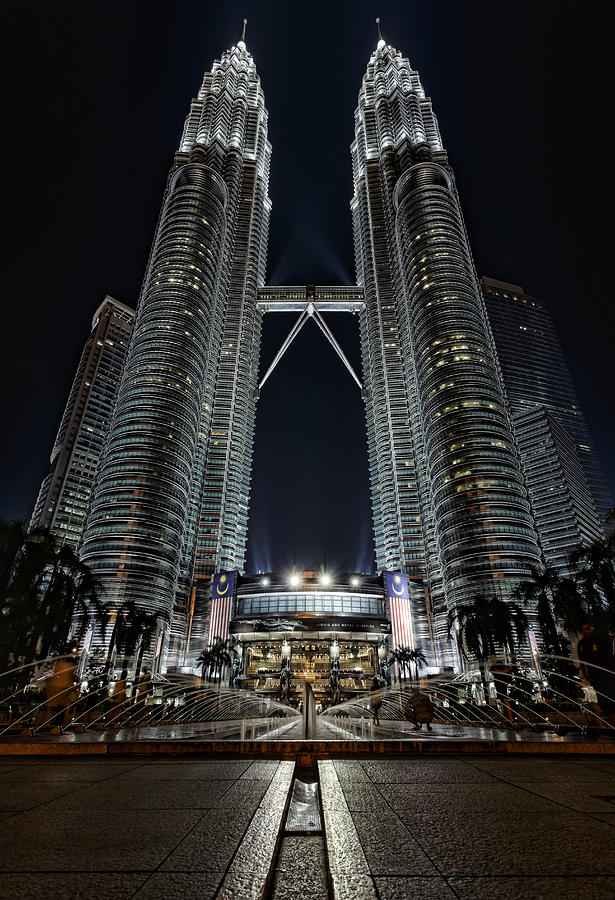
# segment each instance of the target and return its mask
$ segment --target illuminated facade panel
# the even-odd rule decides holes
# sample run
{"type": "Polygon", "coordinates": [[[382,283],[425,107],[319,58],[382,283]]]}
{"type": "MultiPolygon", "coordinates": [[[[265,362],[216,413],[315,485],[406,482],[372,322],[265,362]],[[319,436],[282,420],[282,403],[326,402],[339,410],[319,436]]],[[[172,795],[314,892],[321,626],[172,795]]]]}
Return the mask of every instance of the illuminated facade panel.
{"type": "Polygon", "coordinates": [[[213,64],[191,106],[169,177],[139,303],[116,408],[91,503],[81,553],[103,585],[105,599],[116,606],[128,600],[164,618],[171,627],[166,659],[179,662],[186,651],[187,633],[204,643],[211,574],[218,569],[242,566],[245,543],[260,325],[256,288],[263,282],[270,204],[267,193],[270,153],[264,97],[253,60],[242,40],[213,64]]]}
{"type": "Polygon", "coordinates": [[[510,409],[514,416],[520,415],[538,406],[544,406],[573,437],[584,474],[601,524],[613,503],[591,434],[585,418],[550,314],[542,301],[525,293],[524,289],[520,286],[483,277],[481,281],[487,311],[496,347],[510,409]]]}
{"type": "Polygon", "coordinates": [[[46,526],[62,541],[76,549],[81,538],[94,478],[107,433],[130,338],[135,310],[107,295],[93,316],[91,331],[85,343],[51,454],[49,471],[42,483],[29,527],[46,526]]]}
{"type": "Polygon", "coordinates": [[[381,40],[370,59],[355,114],[355,140],[351,146],[355,190],[352,203],[358,283],[366,293],[361,322],[369,454],[377,564],[380,569],[399,569],[427,586],[428,608],[417,608],[415,638],[440,665],[452,661],[446,636],[446,612],[479,593],[506,596],[514,583],[528,573],[529,563],[539,561],[538,547],[481,294],[475,272],[454,179],[431,105],[417,74],[401,54],[381,40]]]}
{"type": "Polygon", "coordinates": [[[546,407],[537,406],[514,416],[513,421],[541,547],[546,561],[563,575],[568,574],[568,555],[579,543],[590,543],[602,537],[601,527],[579,458],[574,435],[570,435],[546,407]]]}

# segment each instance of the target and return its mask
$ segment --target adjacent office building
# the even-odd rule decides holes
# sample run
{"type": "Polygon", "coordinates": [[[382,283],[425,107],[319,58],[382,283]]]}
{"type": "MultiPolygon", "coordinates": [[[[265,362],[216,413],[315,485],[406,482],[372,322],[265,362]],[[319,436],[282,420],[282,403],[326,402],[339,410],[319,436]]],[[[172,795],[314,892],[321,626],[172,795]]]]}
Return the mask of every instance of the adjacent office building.
{"type": "Polygon", "coordinates": [[[546,407],[541,405],[515,415],[513,421],[537,529],[545,561],[564,575],[568,573],[568,558],[571,551],[581,543],[589,543],[602,537],[602,531],[580,461],[575,440],[546,407]]]}
{"type": "Polygon", "coordinates": [[[544,406],[571,436],[601,525],[613,503],[588,426],[586,421],[550,314],[542,301],[525,293],[524,289],[520,286],[485,277],[482,279],[483,293],[511,412],[515,416],[539,406],[544,406]]]}
{"type": "Polygon", "coordinates": [[[51,455],[49,471],[42,483],[29,527],[46,526],[62,541],[76,549],[80,541],[95,474],[108,430],[120,378],[132,330],[135,310],[107,295],[94,314],[91,331],[85,343],[51,455]]]}

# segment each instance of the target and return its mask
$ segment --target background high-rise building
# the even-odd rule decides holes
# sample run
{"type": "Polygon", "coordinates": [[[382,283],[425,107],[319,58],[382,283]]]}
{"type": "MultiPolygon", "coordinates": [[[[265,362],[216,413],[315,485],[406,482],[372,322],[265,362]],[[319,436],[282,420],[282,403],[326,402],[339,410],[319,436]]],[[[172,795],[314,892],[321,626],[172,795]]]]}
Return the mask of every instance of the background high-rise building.
{"type": "Polygon", "coordinates": [[[107,295],[94,314],[91,333],[86,340],[51,454],[49,471],[42,483],[29,527],[46,526],[62,540],[75,549],[80,541],[95,474],[108,429],[133,325],[134,310],[107,295]]]}
{"type": "Polygon", "coordinates": [[[427,583],[432,608],[414,608],[418,640],[438,663],[448,662],[446,615],[449,610],[479,594],[506,596],[514,581],[528,573],[528,563],[538,561],[538,548],[496,361],[453,176],[432,107],[418,75],[399,52],[381,40],[370,59],[359,97],[352,150],[354,185],[352,205],[358,283],[365,289],[365,309],[360,323],[364,358],[368,439],[377,564],[380,569],[398,568],[427,583]],[[434,615],[436,646],[429,646],[428,615],[434,615]]]}
{"type": "Polygon", "coordinates": [[[563,574],[568,574],[568,557],[572,550],[581,543],[589,543],[602,537],[602,531],[590,492],[579,460],[577,446],[574,438],[545,406],[536,406],[526,411],[518,413],[512,418],[540,543],[546,562],[563,574]]]}
{"type": "Polygon", "coordinates": [[[544,406],[573,438],[584,474],[600,520],[604,525],[604,517],[613,504],[594,444],[573,383],[549,312],[542,301],[526,294],[523,287],[485,277],[482,281],[484,297],[511,412],[515,415],[525,412],[537,406],[544,406]]]}
{"type": "Polygon", "coordinates": [[[267,194],[270,152],[264,97],[253,60],[242,40],[224,54],[205,75],[198,96],[193,100],[169,177],[139,303],[133,333],[109,438],[99,471],[82,547],[82,558],[103,582],[105,598],[114,605],[131,601],[173,624],[169,659],[181,662],[193,615],[203,620],[211,573],[221,567],[241,566],[244,558],[260,323],[256,289],[263,280],[270,204],[267,194]]]}

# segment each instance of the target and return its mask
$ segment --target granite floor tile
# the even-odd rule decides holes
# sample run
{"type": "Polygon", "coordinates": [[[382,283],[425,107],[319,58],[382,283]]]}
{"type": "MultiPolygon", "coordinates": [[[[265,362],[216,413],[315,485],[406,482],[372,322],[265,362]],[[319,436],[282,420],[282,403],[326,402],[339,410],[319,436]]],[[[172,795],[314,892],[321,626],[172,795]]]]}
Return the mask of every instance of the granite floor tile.
{"type": "Polygon", "coordinates": [[[227,783],[227,789],[213,805],[217,807],[232,809],[236,808],[240,808],[253,813],[260,804],[270,785],[270,781],[249,781],[237,780],[232,783],[227,783]]]}
{"type": "MultiPolygon", "coordinates": [[[[295,766],[294,762],[286,761],[280,763],[277,771],[267,789],[260,803],[262,807],[270,807],[283,810],[285,806],[288,795],[292,782],[295,766]]],[[[263,782],[255,782],[258,784],[263,784],[263,782]]]]}
{"type": "Polygon", "coordinates": [[[252,816],[252,812],[238,807],[225,809],[210,810],[173,851],[161,866],[164,871],[194,872],[222,871],[226,870],[245,833],[252,816]]]}
{"type": "MultiPolygon", "coordinates": [[[[124,775],[135,769],[135,763],[115,763],[104,761],[83,763],[75,763],[67,760],[67,764],[53,763],[41,763],[24,768],[23,775],[17,776],[29,782],[52,782],[57,781],[82,782],[92,782],[104,780],[112,777],[124,775]]],[[[1,777],[2,782],[15,780],[15,772],[6,772],[1,777]]]]}
{"type": "Polygon", "coordinates": [[[534,793],[574,810],[604,812],[615,811],[611,802],[600,798],[606,795],[615,795],[615,785],[608,786],[602,781],[593,782],[593,781],[584,780],[579,782],[563,781],[554,781],[545,783],[533,782],[514,782],[518,787],[534,793]]]}
{"type": "Polygon", "coordinates": [[[148,876],[144,873],[117,873],[93,872],[73,873],[66,872],[58,873],[50,873],[46,872],[21,874],[3,873],[0,880],[0,897],[16,900],[75,900],[129,900],[148,876]]]}
{"type": "Polygon", "coordinates": [[[339,780],[342,784],[351,783],[369,783],[370,779],[359,760],[334,760],[333,762],[339,780]]]}
{"type": "Polygon", "coordinates": [[[486,783],[495,781],[492,775],[462,761],[435,759],[430,760],[420,759],[409,759],[405,760],[361,761],[362,766],[372,782],[379,784],[386,783],[420,783],[424,784],[473,782],[480,783],[486,783]]]}
{"type": "Polygon", "coordinates": [[[141,766],[131,773],[131,777],[139,779],[168,780],[196,780],[201,781],[234,780],[240,777],[250,764],[249,761],[219,763],[206,761],[200,762],[183,763],[174,761],[167,763],[148,763],[141,766]]]}
{"type": "Polygon", "coordinates": [[[365,875],[342,872],[332,872],[333,894],[333,900],[377,900],[378,897],[373,879],[369,875],[365,875]]]}
{"type": "Polygon", "coordinates": [[[332,761],[328,760],[318,762],[321,800],[323,809],[340,809],[347,812],[348,808],[344,795],[344,793],[332,761]]]}
{"type": "Polygon", "coordinates": [[[563,810],[558,813],[523,813],[523,815],[490,813],[472,815],[452,813],[445,817],[439,814],[419,814],[413,821],[405,820],[414,838],[444,876],[461,875],[529,875],[558,876],[578,874],[580,863],[586,875],[615,875],[615,856],[612,852],[613,839],[611,827],[584,814],[563,810]]]}
{"type": "Polygon", "coordinates": [[[615,813],[604,813],[592,812],[588,814],[593,818],[597,820],[601,821],[615,827],[615,813]]]}
{"type": "Polygon", "coordinates": [[[228,791],[231,781],[164,780],[122,779],[113,779],[106,782],[86,786],[55,801],[50,808],[75,809],[85,808],[118,809],[205,809],[215,806],[223,795],[228,791]]]}
{"type": "Polygon", "coordinates": [[[615,758],[611,756],[597,756],[595,757],[589,757],[575,758],[575,764],[584,768],[607,774],[615,777],[615,758]]]}
{"type": "Polygon", "coordinates": [[[474,812],[500,812],[509,811],[558,812],[558,807],[553,802],[532,792],[527,792],[516,786],[494,782],[478,786],[474,783],[448,784],[385,784],[379,785],[380,794],[402,818],[418,813],[429,812],[447,814],[452,810],[474,812]]]}
{"type": "Polygon", "coordinates": [[[135,900],[190,900],[194,898],[200,900],[213,900],[213,899],[225,873],[212,871],[196,873],[182,873],[178,872],[166,873],[157,872],[150,876],[145,883],[135,895],[135,900]]]}
{"type": "Polygon", "coordinates": [[[283,839],[278,859],[271,900],[328,900],[326,864],[326,854],[323,837],[319,835],[311,836],[288,836],[283,839]]]}
{"type": "MultiPolygon", "coordinates": [[[[472,761],[472,766],[481,771],[493,775],[502,780],[516,782],[537,782],[544,783],[569,780],[575,782],[584,780],[591,781],[596,781],[595,771],[588,767],[576,765],[575,763],[562,760],[526,758],[513,759],[486,758],[472,761]]],[[[605,781],[615,785],[615,776],[611,776],[605,773],[604,777],[605,781]]]]}
{"type": "Polygon", "coordinates": [[[378,806],[382,805],[382,795],[375,785],[367,783],[353,783],[345,782],[342,786],[346,802],[350,811],[361,810],[368,811],[378,806]]]}
{"type": "Polygon", "coordinates": [[[451,878],[449,883],[460,900],[580,900],[608,900],[615,897],[615,879],[608,876],[601,877],[591,876],[569,876],[567,877],[512,877],[496,878],[490,877],[468,878],[451,878]]]}
{"type": "Polygon", "coordinates": [[[261,760],[256,760],[240,775],[241,779],[254,780],[271,780],[274,776],[280,765],[279,761],[261,760]]]}
{"type": "MultiPolygon", "coordinates": [[[[50,782],[31,782],[23,778],[18,781],[5,781],[0,788],[0,811],[22,811],[34,808],[42,804],[75,791],[76,785],[65,780],[50,782]]],[[[78,783],[87,786],[89,783],[78,783]]]]}
{"type": "Polygon", "coordinates": [[[380,900],[423,900],[455,900],[456,896],[444,879],[438,876],[432,877],[377,877],[375,880],[380,900]]]}
{"type": "Polygon", "coordinates": [[[437,871],[417,842],[408,830],[394,814],[379,811],[370,815],[360,811],[353,815],[355,827],[372,876],[417,876],[438,875],[437,871]]]}
{"type": "Polygon", "coordinates": [[[11,817],[0,823],[0,871],[38,871],[79,870],[97,871],[146,870],[158,866],[202,817],[204,813],[194,810],[124,810],[120,820],[114,815],[87,814],[82,810],[65,810],[53,811],[46,806],[11,817]]]}

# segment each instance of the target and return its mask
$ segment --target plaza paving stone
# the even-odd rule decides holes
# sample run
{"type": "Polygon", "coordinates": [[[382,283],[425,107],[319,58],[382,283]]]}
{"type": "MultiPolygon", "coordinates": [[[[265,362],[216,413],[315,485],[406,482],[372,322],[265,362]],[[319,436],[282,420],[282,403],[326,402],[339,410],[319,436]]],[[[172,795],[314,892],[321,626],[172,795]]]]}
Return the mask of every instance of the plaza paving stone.
{"type": "Polygon", "coordinates": [[[449,883],[460,900],[528,900],[528,898],[541,898],[547,900],[610,900],[615,896],[615,879],[608,877],[572,876],[567,878],[551,877],[520,877],[494,878],[490,877],[466,878],[452,878],[449,883]]]}
{"type": "Polygon", "coordinates": [[[615,897],[615,806],[607,798],[615,795],[615,764],[609,757],[439,757],[422,755],[403,759],[369,758],[319,761],[324,834],[292,837],[281,832],[295,762],[266,759],[157,758],[10,760],[0,765],[0,900],[99,898],[255,900],[262,898],[268,878],[274,900],[422,900],[508,900],[540,898],[598,900],[615,897]]]}
{"type": "Polygon", "coordinates": [[[85,808],[110,810],[117,809],[207,809],[215,806],[234,783],[229,781],[159,780],[149,780],[145,783],[141,780],[114,779],[106,782],[85,785],[78,791],[66,794],[62,798],[61,807],[73,809],[85,808]]]}
{"type": "Polygon", "coordinates": [[[199,898],[199,900],[213,900],[215,895],[224,876],[224,872],[210,872],[201,873],[165,873],[157,872],[148,877],[140,889],[133,895],[140,900],[158,900],[163,897],[167,900],[186,900],[186,898],[199,898]]]}
{"type": "Polygon", "coordinates": [[[615,782],[608,783],[606,779],[602,781],[581,781],[577,783],[572,781],[543,783],[529,782],[515,782],[517,787],[541,796],[574,810],[586,812],[606,812],[613,811],[613,804],[603,797],[608,796],[615,796],[615,782]]]}
{"type": "Polygon", "coordinates": [[[128,900],[133,897],[148,876],[144,874],[118,873],[78,873],[62,872],[53,873],[4,874],[0,876],[0,896],[17,900],[77,900],[102,900],[128,900]]]}
{"type": "Polygon", "coordinates": [[[272,895],[272,900],[328,900],[328,891],[326,869],[326,851],[323,837],[319,835],[309,836],[287,836],[282,843],[277,863],[272,895]]]}
{"type": "Polygon", "coordinates": [[[375,880],[380,900],[423,900],[455,900],[456,895],[441,876],[434,877],[377,877],[375,880]]]}

